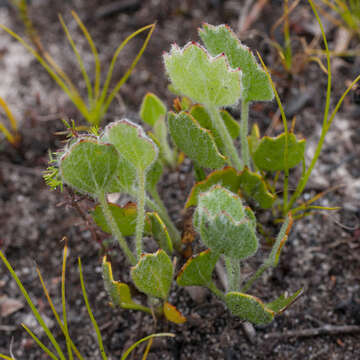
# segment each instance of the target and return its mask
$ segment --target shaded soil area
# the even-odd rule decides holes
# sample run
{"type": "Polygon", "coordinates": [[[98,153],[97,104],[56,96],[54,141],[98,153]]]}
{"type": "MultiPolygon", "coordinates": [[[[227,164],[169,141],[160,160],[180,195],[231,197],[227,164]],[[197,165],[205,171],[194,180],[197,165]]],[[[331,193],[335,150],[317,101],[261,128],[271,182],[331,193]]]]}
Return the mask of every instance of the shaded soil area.
{"type": "MultiPolygon", "coordinates": [[[[37,307],[65,349],[60,331],[52,316],[37,277],[36,266],[41,270],[56,307],[60,311],[61,262],[64,236],[68,238],[70,252],[67,279],[68,318],[71,335],[85,359],[101,359],[96,338],[82,298],[76,258],[81,256],[88,296],[102,333],[105,347],[111,359],[118,359],[126,348],[142,337],[155,332],[172,332],[175,338],[155,340],[147,359],[258,359],[295,360],[310,359],[343,360],[360,358],[360,227],[360,107],[352,93],[346,99],[330,130],[317,166],[301,200],[307,200],[318,193],[333,188],[315,204],[325,206],[341,206],[339,211],[316,213],[296,222],[277,268],[268,272],[254,286],[252,293],[267,302],[286,291],[293,292],[302,287],[305,295],[268,326],[248,327],[229,313],[221,302],[208,292],[193,292],[174,286],[169,300],[189,319],[183,326],[160,321],[156,325],[150,316],[141,313],[111,308],[103,286],[101,271],[102,242],[108,240],[105,234],[95,230],[76,210],[75,203],[85,210],[92,205],[89,200],[72,195],[67,191],[50,191],[42,179],[42,173],[47,166],[48,149],[55,150],[62,145],[65,137],[56,133],[65,130],[61,118],[73,119],[80,124],[85,124],[71,103],[39,64],[17,46],[16,42],[7,35],[0,34],[0,74],[4,73],[9,94],[1,85],[1,94],[18,116],[22,141],[20,149],[15,149],[2,139],[0,146],[0,247],[16,271],[37,307]]],[[[251,49],[259,51],[270,68],[290,120],[296,114],[296,133],[307,138],[307,157],[311,157],[319,137],[325,100],[326,77],[317,63],[308,61],[301,42],[312,43],[313,49],[321,49],[322,45],[317,24],[309,6],[301,3],[290,16],[293,51],[294,55],[293,74],[286,73],[272,41],[283,42],[282,25],[273,30],[273,26],[282,15],[282,1],[256,1],[248,8],[249,1],[213,0],[173,1],[159,0],[103,1],[89,0],[59,1],[39,0],[31,2],[31,16],[45,46],[85,94],[86,90],[57,16],[61,13],[80,46],[87,68],[92,71],[91,53],[80,35],[70,11],[74,9],[84,21],[98,47],[101,59],[106,69],[116,48],[125,37],[140,27],[157,21],[157,27],[142,59],[112,105],[103,124],[125,116],[139,122],[138,110],[143,96],[149,91],[156,92],[171,108],[173,97],[167,88],[168,80],[164,73],[161,55],[174,41],[181,46],[191,40],[198,40],[197,29],[204,21],[213,24],[228,23],[251,49]]],[[[0,270],[0,353],[8,354],[11,346],[16,359],[43,359],[47,358],[19,324],[25,323],[47,343],[46,338],[38,327],[15,282],[2,264],[0,270]]],[[[176,172],[166,171],[159,185],[159,191],[181,231],[184,203],[194,181],[192,165],[186,160],[176,172]]],[[[333,60],[333,106],[360,70],[360,57],[333,60]]],[[[262,133],[275,136],[283,130],[276,102],[254,104],[251,109],[251,121],[259,123],[262,133]]],[[[144,38],[140,36],[128,44],[114,72],[114,79],[119,79],[138,51],[144,38]]],[[[129,273],[123,255],[111,241],[109,247],[115,278],[125,282],[129,281],[129,273]]],[[[20,34],[24,34],[24,29],[13,8],[5,2],[0,2],[0,18],[20,34]]],[[[339,29],[325,19],[324,23],[331,50],[338,45],[339,29]]],[[[248,276],[267,251],[264,239],[263,246],[255,260],[243,268],[243,276],[248,276]]],[[[359,39],[355,37],[348,43],[348,49],[359,49],[359,39]]],[[[139,347],[132,357],[140,360],[145,347],[139,347]]],[[[291,186],[295,185],[300,174],[294,170],[291,186]]],[[[239,115],[238,109],[231,109],[235,116],[239,115]]]]}

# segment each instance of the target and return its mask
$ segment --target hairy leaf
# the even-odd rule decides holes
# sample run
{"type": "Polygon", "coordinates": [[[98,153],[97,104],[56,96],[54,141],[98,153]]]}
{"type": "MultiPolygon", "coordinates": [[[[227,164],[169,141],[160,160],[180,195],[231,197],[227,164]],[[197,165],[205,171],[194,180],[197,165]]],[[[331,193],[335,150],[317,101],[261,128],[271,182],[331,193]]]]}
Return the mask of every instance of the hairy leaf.
{"type": "Polygon", "coordinates": [[[181,270],[177,278],[178,285],[183,286],[206,286],[210,284],[212,280],[212,274],[216,264],[219,258],[219,254],[211,252],[210,249],[202,252],[194,257],[190,258],[184,265],[181,270]]]}
{"type": "Polygon", "coordinates": [[[242,320],[246,320],[258,325],[270,323],[273,319],[275,314],[272,310],[268,309],[264,303],[259,299],[251,295],[238,292],[228,292],[225,297],[225,301],[227,306],[230,310],[232,314],[237,316],[241,318],[242,320]]]}
{"type": "Polygon", "coordinates": [[[171,48],[170,53],[164,54],[164,59],[166,70],[174,87],[184,95],[189,97],[196,102],[217,107],[221,107],[234,104],[239,100],[241,89],[241,70],[232,70],[229,66],[225,56],[221,55],[214,58],[209,55],[207,51],[198,44],[194,43],[189,43],[181,50],[175,43],[171,48]]]}
{"type": "Polygon", "coordinates": [[[208,191],[199,195],[198,205],[194,215],[194,225],[201,237],[203,243],[216,253],[223,254],[231,258],[238,259],[244,259],[254,254],[258,247],[258,240],[256,236],[256,220],[254,215],[250,209],[244,207],[241,200],[238,196],[217,184],[208,191]]]}
{"type": "Polygon", "coordinates": [[[82,193],[86,193],[95,196],[101,191],[104,191],[112,181],[118,167],[119,161],[118,153],[113,145],[99,142],[97,139],[90,137],[84,137],[72,145],[64,154],[61,158],[59,165],[62,178],[64,182],[82,193]]]}
{"type": "MultiPolygon", "coordinates": [[[[199,104],[195,104],[190,110],[190,114],[192,115],[202,128],[209,130],[214,138],[216,144],[219,150],[222,152],[224,151],[225,147],[221,138],[215,126],[214,126],[210,116],[205,107],[199,104]]],[[[239,136],[240,128],[239,124],[235,121],[233,117],[225,110],[221,110],[220,114],[229,133],[232,138],[234,139],[239,136]]]]}
{"type": "Polygon", "coordinates": [[[173,251],[172,241],[171,240],[168,232],[166,227],[160,216],[155,212],[152,213],[147,213],[147,221],[149,229],[153,235],[154,239],[158,241],[160,248],[164,249],[169,255],[171,255],[173,251]]]}
{"type": "MultiPolygon", "coordinates": [[[[134,235],[136,227],[137,210],[136,203],[130,202],[123,207],[116,204],[108,203],[110,210],[115,221],[123,236],[129,236],[134,235]]],[[[100,205],[98,205],[92,213],[92,217],[96,223],[103,231],[111,234],[111,230],[106,220],[100,205]]]]}
{"type": "Polygon", "coordinates": [[[182,112],[178,114],[169,111],[168,118],[169,130],[172,138],[176,145],[181,150],[191,159],[197,162],[201,166],[207,168],[219,168],[225,164],[225,157],[220,154],[218,150],[213,137],[209,130],[202,128],[192,115],[186,112],[182,112]]]}
{"type": "MultiPolygon", "coordinates": [[[[275,138],[264,136],[259,143],[253,155],[253,159],[257,167],[262,170],[269,171],[280,171],[286,169],[284,156],[285,152],[286,133],[283,133],[275,138]]],[[[297,140],[294,134],[290,133],[288,136],[288,151],[287,166],[289,169],[294,167],[300,163],[304,159],[304,155],[306,142],[305,140],[297,140]]]]}
{"type": "Polygon", "coordinates": [[[203,28],[199,29],[199,34],[207,49],[212,56],[215,56],[224,53],[228,60],[230,65],[233,69],[240,68],[243,74],[242,81],[242,98],[248,101],[269,101],[273,99],[274,95],[269,81],[264,70],[262,70],[250,50],[244,45],[240,41],[230,28],[225,25],[214,26],[204,23],[203,28]]]}
{"type": "Polygon", "coordinates": [[[173,266],[171,260],[164,250],[158,250],[156,253],[143,255],[136,266],[131,269],[131,276],[136,287],[142,292],[148,295],[160,298],[166,301],[170,289],[173,275],[173,266]]]}
{"type": "Polygon", "coordinates": [[[158,149],[152,140],[148,137],[140,126],[133,123],[125,119],[110,123],[105,129],[105,137],[108,139],[110,143],[114,145],[121,155],[139,171],[144,171],[149,170],[150,166],[154,163],[158,155],[158,149]]]}
{"type": "Polygon", "coordinates": [[[111,263],[106,260],[106,256],[104,256],[102,264],[102,271],[105,289],[109,295],[111,299],[114,306],[119,306],[123,307],[125,305],[136,305],[132,299],[131,295],[130,290],[127,284],[116,281],[113,279],[111,263]]]}
{"type": "Polygon", "coordinates": [[[276,197],[268,191],[262,178],[257,174],[250,171],[246,168],[238,174],[235,169],[230,167],[226,167],[222,169],[214,171],[204,180],[195,184],[193,187],[185,206],[186,208],[197,204],[199,194],[208,190],[214,185],[218,184],[236,194],[240,191],[245,195],[255,201],[261,208],[271,208],[276,197]]]}
{"type": "Polygon", "coordinates": [[[143,99],[140,111],[140,116],[143,121],[153,127],[160,117],[164,117],[166,114],[166,107],[165,105],[155,94],[148,92],[143,99]]]}
{"type": "Polygon", "coordinates": [[[254,199],[261,208],[266,209],[271,208],[275,200],[275,196],[268,191],[264,181],[260,175],[256,173],[251,172],[247,167],[239,174],[239,182],[240,182],[239,186],[242,193],[251,198],[254,199]]]}

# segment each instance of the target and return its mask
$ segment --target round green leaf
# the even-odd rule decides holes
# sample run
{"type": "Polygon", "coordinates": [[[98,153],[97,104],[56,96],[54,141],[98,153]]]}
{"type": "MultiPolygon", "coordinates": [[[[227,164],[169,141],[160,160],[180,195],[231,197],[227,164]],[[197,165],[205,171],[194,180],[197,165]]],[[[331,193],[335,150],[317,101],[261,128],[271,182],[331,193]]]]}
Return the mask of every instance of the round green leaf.
{"type": "Polygon", "coordinates": [[[214,253],[208,250],[202,252],[194,257],[190,258],[184,265],[180,271],[177,280],[178,285],[183,286],[206,286],[210,284],[212,280],[212,274],[216,264],[219,258],[219,254],[214,253]]]}
{"type": "Polygon", "coordinates": [[[239,316],[242,320],[246,320],[258,325],[270,323],[273,319],[275,314],[272,310],[268,309],[263,302],[259,299],[251,295],[238,292],[228,292],[225,297],[225,301],[227,306],[233,315],[239,316]]]}
{"type": "Polygon", "coordinates": [[[143,255],[136,266],[131,269],[131,274],[134,284],[140,291],[148,295],[160,298],[166,301],[170,289],[173,276],[173,265],[169,257],[164,250],[159,250],[154,254],[147,254],[143,255]]]}
{"type": "Polygon", "coordinates": [[[216,56],[223,53],[225,54],[231,67],[235,69],[240,68],[243,74],[242,81],[243,91],[242,98],[247,101],[268,101],[272,100],[274,96],[271,85],[266,75],[265,71],[262,70],[251,51],[244,45],[243,45],[231,29],[225,25],[213,26],[205,23],[199,31],[199,34],[207,49],[212,56],[216,56]]]}
{"type": "Polygon", "coordinates": [[[112,123],[107,126],[105,130],[105,137],[110,143],[114,145],[121,155],[139,171],[147,171],[157,158],[158,154],[158,149],[154,142],[149,138],[147,136],[142,128],[138,125],[128,120],[124,119],[112,123]]]}
{"type": "MultiPolygon", "coordinates": [[[[282,133],[278,137],[272,138],[265,136],[261,139],[253,155],[253,159],[257,167],[262,170],[271,171],[280,171],[286,168],[285,160],[284,156],[285,152],[286,134],[282,133]]],[[[288,136],[288,146],[287,168],[289,169],[294,167],[300,163],[304,159],[304,155],[306,142],[305,140],[297,140],[295,134],[291,133],[288,136]]]]}
{"type": "Polygon", "coordinates": [[[186,112],[182,112],[178,114],[169,111],[168,118],[169,130],[172,138],[176,145],[181,150],[191,159],[197,162],[201,166],[207,168],[217,168],[222,167],[225,163],[225,157],[219,153],[213,137],[209,130],[202,128],[194,118],[193,116],[186,112]]]}
{"type": "Polygon", "coordinates": [[[105,191],[113,179],[118,167],[119,161],[119,157],[118,153],[113,145],[99,142],[96,138],[88,137],[84,137],[79,140],[68,149],[60,159],[59,166],[61,175],[64,182],[75,189],[80,192],[89,194],[95,196],[101,191],[105,191]]]}
{"type": "Polygon", "coordinates": [[[164,59],[166,70],[174,87],[184,95],[189,97],[196,102],[217,107],[221,107],[235,104],[239,100],[241,89],[241,73],[240,69],[235,70],[230,68],[224,55],[220,55],[214,58],[210,56],[208,52],[197,43],[192,42],[187,44],[182,50],[175,43],[171,48],[170,53],[164,54],[164,59]]]}
{"type": "Polygon", "coordinates": [[[143,121],[153,127],[160,117],[166,115],[166,107],[164,104],[155,94],[148,92],[145,96],[142,103],[140,111],[140,116],[143,121]]]}
{"type": "Polygon", "coordinates": [[[256,236],[256,220],[254,215],[250,209],[243,206],[241,200],[238,196],[226,189],[216,185],[205,193],[200,194],[197,208],[194,215],[194,226],[200,234],[202,242],[215,252],[236,259],[243,259],[252,255],[257,251],[258,245],[258,240],[256,236]]]}
{"type": "MultiPolygon", "coordinates": [[[[136,227],[137,211],[137,207],[135,203],[131,202],[122,207],[116,204],[108,203],[110,210],[115,221],[123,236],[129,236],[134,235],[136,227]]],[[[100,205],[98,205],[92,213],[92,216],[97,225],[104,231],[111,234],[111,230],[106,220],[100,205]]]]}

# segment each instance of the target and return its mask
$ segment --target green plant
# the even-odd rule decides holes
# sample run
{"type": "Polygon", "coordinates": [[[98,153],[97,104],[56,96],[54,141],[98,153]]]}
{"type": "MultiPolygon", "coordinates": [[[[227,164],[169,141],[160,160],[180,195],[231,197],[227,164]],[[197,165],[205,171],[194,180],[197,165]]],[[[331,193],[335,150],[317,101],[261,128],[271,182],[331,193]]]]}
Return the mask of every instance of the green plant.
{"type": "Polygon", "coordinates": [[[18,132],[18,127],[17,122],[15,118],[4,99],[0,97],[0,106],[4,111],[10,123],[11,129],[10,131],[4,124],[0,123],[0,133],[1,131],[9,143],[11,143],[16,148],[19,144],[20,140],[20,136],[18,132]]]}
{"type": "Polygon", "coordinates": [[[140,116],[154,131],[147,135],[141,127],[126,119],[112,122],[102,132],[75,136],[58,155],[58,173],[52,167],[46,178],[54,184],[65,184],[79,192],[92,197],[97,203],[92,215],[98,225],[116,238],[131,267],[131,278],[137,289],[149,297],[146,305],[133,301],[128,284],[113,280],[110,263],[104,257],[103,270],[105,285],[114,305],[164,316],[177,324],[186,320],[167,300],[174,274],[173,254],[182,250],[179,233],[169,217],[156,188],[165,164],[175,165],[176,154],[168,144],[166,135],[168,131],[176,147],[193,161],[197,180],[184,207],[196,207],[192,221],[206,250],[188,260],[177,275],[177,284],[181,286],[205,286],[223,300],[233,314],[257,324],[269,323],[275,315],[281,313],[301,295],[301,289],[288,297],[283,295],[266,304],[248,292],[253,284],[268,268],[277,266],[281,251],[288,237],[293,221],[306,215],[313,210],[328,210],[337,209],[312,205],[319,195],[301,205],[297,204],[318,159],[325,137],[344,98],[354,84],[360,80],[360,74],[344,93],[330,115],[331,78],[330,57],[323,28],[313,3],[309,0],[322,31],[327,57],[328,82],[322,132],[313,158],[307,167],[304,157],[306,142],[288,130],[287,121],[278,95],[269,73],[261,58],[262,68],[248,48],[241,44],[229,27],[204,24],[199,32],[205,46],[190,42],[183,49],[174,44],[169,53],[164,55],[165,68],[171,82],[172,90],[184,98],[175,102],[175,111],[167,112],[167,125],[164,119],[167,107],[154,94],[147,94],[141,107],[140,116]],[[283,222],[269,255],[249,279],[241,279],[241,264],[258,250],[258,233],[262,228],[254,214],[271,208],[275,222],[283,222]],[[254,125],[248,134],[249,108],[251,101],[272,101],[274,93],[282,114],[284,132],[276,137],[260,136],[258,126],[254,125]],[[228,282],[222,290],[211,280],[216,263],[224,261],[228,282]],[[123,207],[108,202],[107,195],[114,192],[126,193],[136,198],[136,202],[123,207]],[[153,254],[144,253],[144,233],[158,241],[159,250],[153,254]],[[223,107],[236,105],[241,102],[240,125],[223,107]],[[301,165],[302,173],[294,192],[290,193],[288,179],[297,180],[292,169],[301,165]],[[241,157],[233,141],[240,136],[241,157]],[[283,188],[280,196],[274,189],[281,180],[283,188]],[[153,212],[146,212],[146,207],[153,212]]]}
{"type": "MultiPolygon", "coordinates": [[[[47,326],[43,318],[35,306],[19,278],[3,253],[0,250],[0,258],[10,273],[12,277],[16,282],[21,292],[25,298],[39,324],[45,332],[55,351],[52,350],[48,347],[23,323],[22,326],[34,340],[37,344],[51,359],[70,360],[76,358],[80,360],[84,359],[69,334],[66,310],[65,277],[66,271],[67,249],[66,243],[64,247],[61,282],[61,288],[62,310],[63,318],[62,321],[52,301],[39,268],[36,268],[45,296],[56,320],[66,340],[67,356],[65,354],[54,335],[47,326]]],[[[80,257],[78,263],[79,273],[83,297],[88,313],[96,334],[99,348],[103,360],[107,360],[108,358],[105,351],[99,327],[93,315],[89,302],[85,287],[80,257]]],[[[152,338],[162,336],[175,336],[170,333],[160,333],[150,335],[141,339],[135,343],[128,349],[124,353],[121,360],[125,360],[134,348],[143,342],[149,340],[147,353],[151,344],[152,338]]],[[[0,358],[8,360],[16,360],[12,354],[11,357],[1,354],[0,353],[0,358]]],[[[145,353],[143,359],[147,359],[145,353]]]]}
{"type": "Polygon", "coordinates": [[[332,10],[339,15],[341,20],[339,21],[333,18],[331,18],[333,22],[341,26],[344,26],[350,31],[360,37],[360,0],[321,0],[321,3],[325,4],[332,10]]]}
{"type": "Polygon", "coordinates": [[[79,91],[70,78],[57,64],[51,55],[44,50],[39,37],[28,15],[27,0],[13,0],[14,5],[19,9],[20,16],[25,24],[29,36],[35,47],[35,49],[30,46],[23,38],[4,25],[0,24],[0,27],[23,45],[39,62],[49,74],[67,95],[84,118],[92,125],[99,125],[119,90],[131,74],[146,48],[153,32],[155,28],[155,23],[141,28],[130,35],[118,46],[113,56],[103,86],[101,83],[101,67],[98,51],[90,34],[78,15],[73,10],[72,15],[80,28],[91,49],[95,65],[93,78],[93,83],[86,70],[83,60],[71,35],[61,15],[59,15],[59,19],[70,45],[74,53],[87,89],[87,98],[82,97],[79,91]],[[119,79],[112,90],[109,89],[112,78],[114,68],[119,55],[128,42],[138,35],[148,30],[148,33],[142,46],[132,63],[121,79],[119,79]]]}

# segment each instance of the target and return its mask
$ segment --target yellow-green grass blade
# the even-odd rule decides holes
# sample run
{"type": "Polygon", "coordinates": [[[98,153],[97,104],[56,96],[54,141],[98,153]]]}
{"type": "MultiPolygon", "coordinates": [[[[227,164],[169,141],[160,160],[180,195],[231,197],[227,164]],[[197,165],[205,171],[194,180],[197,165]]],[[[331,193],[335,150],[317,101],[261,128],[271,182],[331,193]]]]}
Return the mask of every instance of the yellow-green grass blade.
{"type": "MultiPolygon", "coordinates": [[[[109,83],[111,78],[114,65],[117,57],[122,49],[133,37],[146,30],[150,28],[150,30],[140,50],[135,58],[129,68],[124,75],[118,82],[115,87],[110,93],[108,97],[105,101],[103,112],[105,113],[117,93],[121,87],[126,81],[131,74],[136,65],[140,59],[148,44],[155,28],[155,24],[154,24],[143,27],[132,34],[126,39],[124,41],[120,46],[116,52],[113,58],[107,77],[107,82],[109,83]]],[[[107,88],[106,90],[104,86],[103,94],[106,96],[107,88]]]]}
{"type": "Polygon", "coordinates": [[[26,325],[22,323],[23,324],[21,324],[28,333],[42,350],[53,359],[56,360],[58,360],[58,357],[49,349],[43,344],[40,340],[26,325]]]}
{"type": "Polygon", "coordinates": [[[101,66],[97,49],[94,43],[92,38],[87,29],[75,11],[71,11],[72,15],[80,28],[82,31],[85,37],[88,42],[94,57],[95,65],[95,76],[94,93],[94,97],[97,98],[99,94],[100,85],[101,67],[101,66]]]}
{"type": "Polygon", "coordinates": [[[69,360],[73,360],[73,356],[71,348],[70,336],[69,335],[67,319],[66,306],[65,282],[66,268],[67,252],[67,248],[66,237],[65,240],[65,244],[63,252],[62,277],[61,275],[61,292],[62,304],[63,316],[64,334],[65,336],[69,360]]]}
{"type": "Polygon", "coordinates": [[[65,23],[61,15],[59,13],[59,20],[61,24],[69,42],[76,57],[81,72],[86,84],[88,95],[89,104],[91,105],[93,100],[93,95],[92,86],[88,75],[86,71],[84,63],[78,51],[75,43],[70,33],[68,28],[65,23]]]}
{"type": "Polygon", "coordinates": [[[3,109],[10,122],[12,129],[16,132],[18,129],[17,122],[14,116],[8,106],[4,99],[1,96],[0,98],[0,105],[3,109]]]}
{"type": "MultiPolygon", "coordinates": [[[[42,287],[50,307],[59,326],[64,334],[65,336],[65,331],[64,326],[59,316],[51,299],[43,278],[39,269],[40,268],[36,268],[42,287]]],[[[84,360],[84,359],[74,344],[70,339],[72,349],[79,360],[84,360]]]]}
{"type": "Polygon", "coordinates": [[[289,169],[287,165],[288,161],[288,141],[289,133],[287,124],[287,120],[284,109],[282,105],[281,100],[279,96],[275,86],[272,80],[270,73],[263,60],[259,53],[257,52],[260,61],[268,78],[275,95],[276,100],[278,104],[281,114],[284,128],[285,136],[284,156],[285,170],[284,169],[285,175],[284,179],[283,204],[283,210],[285,214],[288,204],[288,185],[289,169]]]}
{"type": "Polygon", "coordinates": [[[16,143],[16,139],[1,122],[0,124],[0,132],[2,132],[7,140],[12,144],[15,145],[16,143]]]}
{"type": "MultiPolygon", "coordinates": [[[[88,113],[86,105],[83,100],[74,86],[69,84],[68,81],[63,78],[64,72],[59,73],[59,66],[54,67],[53,61],[51,62],[51,66],[41,57],[41,55],[28,44],[18,35],[10,29],[4,25],[0,23],[0,28],[1,28],[18,41],[33,55],[46,70],[49,74],[67,95],[85,118],[88,118],[88,113]]],[[[46,57],[47,61],[49,61],[48,58],[50,57],[46,57]]],[[[64,76],[68,79],[66,75],[64,76]]]]}
{"type": "Polygon", "coordinates": [[[51,342],[56,350],[61,360],[66,360],[66,359],[59,345],[49,329],[38,311],[32,301],[28,293],[22,284],[21,281],[8,261],[2,251],[0,251],[0,257],[3,262],[7,268],[13,278],[16,282],[20,290],[25,298],[33,313],[36,319],[41,326],[51,342]]]}
{"type": "Polygon", "coordinates": [[[82,269],[81,259],[79,257],[78,259],[78,263],[80,278],[81,285],[83,296],[88,313],[96,333],[99,347],[103,360],[107,360],[107,356],[104,349],[103,345],[102,338],[99,327],[94,317],[90,306],[89,303],[86,291],[84,281],[82,269]]]}
{"type": "Polygon", "coordinates": [[[10,357],[3,354],[0,354],[0,359],[11,360],[16,360],[12,357],[10,357]]]}
{"type": "Polygon", "coordinates": [[[121,360],[126,360],[129,355],[137,346],[143,342],[153,338],[156,337],[166,337],[164,336],[171,337],[175,337],[175,335],[171,333],[160,333],[156,334],[153,334],[145,337],[139,340],[129,347],[123,355],[122,354],[121,360]]]}

